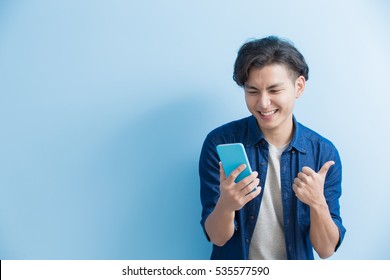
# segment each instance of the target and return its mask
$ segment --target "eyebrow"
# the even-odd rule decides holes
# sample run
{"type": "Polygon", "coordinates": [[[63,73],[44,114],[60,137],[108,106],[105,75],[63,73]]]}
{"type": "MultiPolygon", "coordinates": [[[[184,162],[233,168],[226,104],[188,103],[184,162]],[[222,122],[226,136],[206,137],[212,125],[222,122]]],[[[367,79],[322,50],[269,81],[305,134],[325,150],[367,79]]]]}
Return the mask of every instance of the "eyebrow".
{"type": "MultiPolygon", "coordinates": [[[[284,83],[282,82],[278,83],[277,83],[270,85],[271,86],[267,87],[267,90],[269,90],[277,88],[284,85],[284,83]]],[[[247,89],[251,89],[258,90],[258,88],[254,86],[250,85],[244,85],[244,88],[247,89]]]]}
{"type": "Polygon", "coordinates": [[[268,89],[272,89],[280,87],[284,85],[284,83],[280,82],[281,83],[277,83],[272,85],[267,88],[268,89]]]}

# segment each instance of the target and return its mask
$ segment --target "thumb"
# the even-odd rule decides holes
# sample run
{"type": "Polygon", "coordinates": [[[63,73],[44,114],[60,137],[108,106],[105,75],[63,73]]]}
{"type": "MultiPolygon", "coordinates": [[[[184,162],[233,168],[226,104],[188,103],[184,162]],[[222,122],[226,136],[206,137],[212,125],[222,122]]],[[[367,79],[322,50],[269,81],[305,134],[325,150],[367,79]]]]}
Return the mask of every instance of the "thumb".
{"type": "Polygon", "coordinates": [[[331,166],[335,164],[335,162],[333,161],[327,161],[321,168],[318,173],[320,175],[324,178],[325,178],[328,171],[331,166]]]}
{"type": "Polygon", "coordinates": [[[220,181],[225,180],[226,180],[226,175],[221,162],[219,162],[220,170],[220,181]]]}

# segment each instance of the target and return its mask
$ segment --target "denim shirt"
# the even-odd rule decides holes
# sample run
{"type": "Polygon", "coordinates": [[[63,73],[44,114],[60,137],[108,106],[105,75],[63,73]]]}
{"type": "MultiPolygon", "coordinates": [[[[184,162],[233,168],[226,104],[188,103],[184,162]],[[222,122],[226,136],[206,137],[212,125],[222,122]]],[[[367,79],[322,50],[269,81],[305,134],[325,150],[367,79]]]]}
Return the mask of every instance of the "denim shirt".
{"type": "MultiPolygon", "coordinates": [[[[340,158],[337,150],[331,142],[298,122],[293,116],[294,130],[292,140],[280,158],[281,191],[285,240],[288,259],[314,259],[312,246],[309,235],[310,223],[310,207],[299,200],[292,189],[293,181],[305,165],[318,172],[325,162],[332,160],[336,163],[330,168],[325,178],[324,193],[329,209],[332,218],[339,230],[340,238],[335,250],[339,247],[344,237],[346,230],[343,226],[340,211],[339,199],[341,195],[342,168],[340,158]]],[[[235,231],[231,239],[222,247],[214,245],[210,259],[248,259],[249,247],[259,212],[265,183],[268,164],[268,144],[257,124],[256,118],[252,116],[229,123],[215,129],[207,135],[202,148],[199,164],[200,185],[201,189],[202,215],[201,224],[208,239],[205,229],[205,221],[214,208],[218,200],[220,183],[219,172],[219,158],[215,148],[219,144],[243,142],[252,170],[258,172],[262,190],[259,196],[249,202],[240,210],[235,212],[235,231]]]]}

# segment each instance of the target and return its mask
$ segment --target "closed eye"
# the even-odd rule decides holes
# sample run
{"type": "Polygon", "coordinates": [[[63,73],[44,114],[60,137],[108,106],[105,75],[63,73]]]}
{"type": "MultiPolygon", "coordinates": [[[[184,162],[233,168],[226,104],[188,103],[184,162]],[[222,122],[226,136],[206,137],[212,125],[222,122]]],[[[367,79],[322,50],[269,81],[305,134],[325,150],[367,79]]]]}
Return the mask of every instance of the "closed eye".
{"type": "Polygon", "coordinates": [[[259,91],[256,87],[246,85],[244,86],[245,92],[246,94],[253,95],[257,95],[259,91]]]}
{"type": "Polygon", "coordinates": [[[272,94],[277,94],[283,91],[284,89],[283,83],[276,83],[272,85],[267,88],[268,92],[272,94]]]}
{"type": "Polygon", "coordinates": [[[277,94],[283,91],[281,90],[283,89],[273,89],[269,91],[271,94],[277,94]]]}

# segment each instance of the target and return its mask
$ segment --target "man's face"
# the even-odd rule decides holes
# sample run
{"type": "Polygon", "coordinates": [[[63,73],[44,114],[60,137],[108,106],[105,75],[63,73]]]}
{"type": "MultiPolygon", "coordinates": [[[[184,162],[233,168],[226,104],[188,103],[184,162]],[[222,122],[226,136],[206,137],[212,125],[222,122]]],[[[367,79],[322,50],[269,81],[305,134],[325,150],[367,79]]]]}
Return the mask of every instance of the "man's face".
{"type": "Polygon", "coordinates": [[[278,64],[272,64],[261,68],[252,68],[249,73],[249,77],[244,86],[246,103],[249,110],[257,120],[259,127],[266,136],[277,136],[281,134],[291,134],[293,127],[292,116],[295,100],[299,98],[305,87],[305,79],[301,76],[296,79],[292,78],[290,73],[285,66],[278,64]]]}

